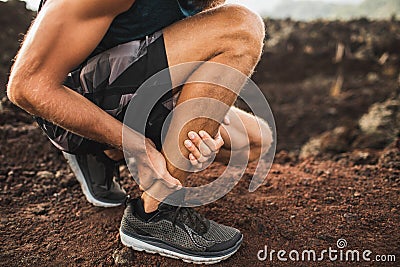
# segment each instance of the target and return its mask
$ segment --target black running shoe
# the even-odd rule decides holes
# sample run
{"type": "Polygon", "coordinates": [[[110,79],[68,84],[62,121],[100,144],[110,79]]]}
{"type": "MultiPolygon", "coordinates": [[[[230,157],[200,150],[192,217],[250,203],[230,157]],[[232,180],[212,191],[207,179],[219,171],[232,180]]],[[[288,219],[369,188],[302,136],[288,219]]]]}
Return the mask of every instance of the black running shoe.
{"type": "Polygon", "coordinates": [[[95,206],[104,207],[114,207],[119,206],[125,202],[126,197],[126,193],[125,191],[114,178],[119,178],[119,164],[110,159],[103,153],[96,155],[89,154],[85,155],[75,155],[63,152],[64,156],[67,160],[78,181],[80,182],[82,190],[87,200],[95,206]]]}
{"type": "Polygon", "coordinates": [[[141,199],[136,199],[128,201],[122,220],[120,230],[121,242],[126,246],[131,247],[135,250],[151,253],[157,253],[163,256],[180,259],[186,262],[200,264],[211,264],[219,262],[228,258],[234,254],[239,248],[242,242],[242,234],[237,229],[219,224],[211,220],[208,220],[191,208],[181,207],[176,207],[163,203],[160,204],[157,211],[149,214],[144,213],[143,207],[141,199]]]}

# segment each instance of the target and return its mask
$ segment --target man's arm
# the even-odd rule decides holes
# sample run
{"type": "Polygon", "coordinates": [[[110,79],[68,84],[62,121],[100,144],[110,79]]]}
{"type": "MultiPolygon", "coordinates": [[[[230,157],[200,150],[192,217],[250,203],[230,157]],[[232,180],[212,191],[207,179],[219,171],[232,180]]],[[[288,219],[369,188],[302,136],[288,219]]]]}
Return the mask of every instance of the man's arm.
{"type": "Polygon", "coordinates": [[[62,84],[69,72],[87,58],[101,40],[115,17],[129,8],[135,0],[49,0],[40,13],[30,29],[17,56],[16,61],[12,69],[7,90],[10,100],[22,108],[33,114],[44,118],[80,135],[121,148],[122,144],[122,124],[79,94],[66,88],[62,84]]]}
{"type": "MultiPolygon", "coordinates": [[[[88,57],[101,40],[115,17],[129,8],[136,0],[49,0],[40,13],[28,33],[19,52],[15,63],[12,69],[7,91],[8,96],[11,101],[32,114],[39,116],[79,135],[122,149],[122,123],[117,120],[79,94],[67,88],[62,85],[68,73],[88,57]]],[[[133,152],[143,169],[140,174],[144,184],[153,184],[154,178],[163,179],[173,184],[180,184],[167,171],[164,157],[147,142],[144,142],[144,136],[132,130],[123,132],[130,136],[124,139],[131,142],[124,144],[124,148],[129,148],[129,152],[133,152]]]]}

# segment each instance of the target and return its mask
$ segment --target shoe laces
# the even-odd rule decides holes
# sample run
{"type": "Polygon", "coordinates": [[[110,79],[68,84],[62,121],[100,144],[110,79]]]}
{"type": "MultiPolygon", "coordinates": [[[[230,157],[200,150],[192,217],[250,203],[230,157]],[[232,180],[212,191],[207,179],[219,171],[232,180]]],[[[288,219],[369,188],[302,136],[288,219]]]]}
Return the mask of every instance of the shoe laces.
{"type": "Polygon", "coordinates": [[[179,206],[175,209],[172,222],[174,226],[176,226],[176,222],[179,221],[188,226],[192,229],[196,231],[197,233],[202,234],[206,233],[208,229],[208,220],[205,218],[195,210],[192,208],[179,206]]]}

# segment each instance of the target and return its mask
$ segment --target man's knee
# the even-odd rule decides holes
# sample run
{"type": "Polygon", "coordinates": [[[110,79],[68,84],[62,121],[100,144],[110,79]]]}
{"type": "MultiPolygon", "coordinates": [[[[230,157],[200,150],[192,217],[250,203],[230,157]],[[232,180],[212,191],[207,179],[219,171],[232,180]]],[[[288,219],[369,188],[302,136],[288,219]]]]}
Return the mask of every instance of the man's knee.
{"type": "Polygon", "coordinates": [[[221,7],[221,11],[224,12],[226,17],[229,18],[232,29],[238,31],[238,33],[243,35],[243,38],[249,39],[253,39],[253,41],[262,42],[265,37],[265,26],[263,21],[261,17],[257,14],[245,7],[240,5],[228,4],[221,7]]]}
{"type": "Polygon", "coordinates": [[[223,18],[229,21],[229,28],[225,28],[224,33],[222,33],[222,37],[228,53],[230,53],[235,57],[246,60],[247,59],[250,64],[255,66],[259,60],[264,45],[265,31],[265,26],[261,17],[245,7],[238,5],[225,5],[219,8],[223,18]]]}

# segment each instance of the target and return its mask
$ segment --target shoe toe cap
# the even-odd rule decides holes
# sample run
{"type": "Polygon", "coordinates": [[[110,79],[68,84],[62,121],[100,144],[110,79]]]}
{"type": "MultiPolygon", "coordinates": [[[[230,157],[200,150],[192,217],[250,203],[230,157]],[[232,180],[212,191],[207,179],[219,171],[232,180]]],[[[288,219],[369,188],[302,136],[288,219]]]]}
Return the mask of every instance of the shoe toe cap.
{"type": "Polygon", "coordinates": [[[238,246],[242,243],[243,236],[241,232],[237,231],[232,238],[228,240],[223,242],[217,243],[207,249],[207,251],[212,252],[218,252],[228,250],[232,248],[236,248],[238,246]]]}

